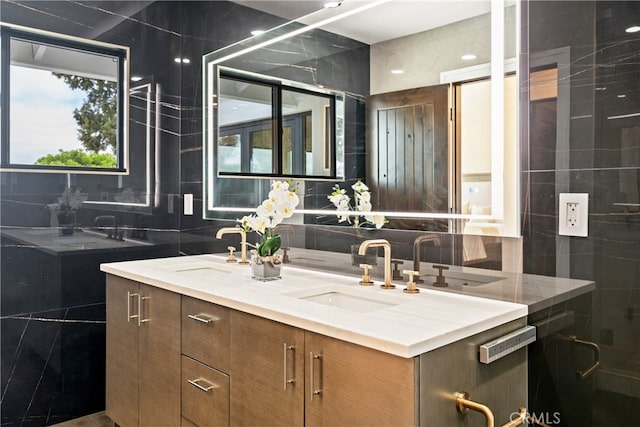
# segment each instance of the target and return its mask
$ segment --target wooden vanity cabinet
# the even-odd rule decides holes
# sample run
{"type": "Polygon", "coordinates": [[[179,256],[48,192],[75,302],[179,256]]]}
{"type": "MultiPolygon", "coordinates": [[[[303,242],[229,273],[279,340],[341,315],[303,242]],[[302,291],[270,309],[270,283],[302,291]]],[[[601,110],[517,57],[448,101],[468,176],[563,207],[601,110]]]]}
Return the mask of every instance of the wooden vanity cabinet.
{"type": "Polygon", "coordinates": [[[232,310],[231,317],[231,426],[304,426],[304,330],[262,318],[232,310]]]}
{"type": "Polygon", "coordinates": [[[180,340],[180,296],[174,293],[108,274],[106,293],[106,337],[106,414],[117,424],[124,427],[137,426],[180,426],[180,340]]]}
{"type": "Polygon", "coordinates": [[[182,295],[182,387],[181,406],[183,426],[216,427],[229,426],[230,384],[229,370],[230,366],[230,324],[229,319],[231,310],[225,307],[182,295]]]}
{"type": "Polygon", "coordinates": [[[406,359],[311,332],[305,332],[306,361],[305,406],[305,426],[309,427],[342,425],[349,426],[387,426],[391,427],[414,426],[416,417],[416,393],[415,358],[406,359]]]}
{"type": "Polygon", "coordinates": [[[350,425],[355,426],[413,426],[415,417],[415,390],[414,359],[405,359],[254,316],[234,311],[231,318],[231,426],[261,425],[320,426],[350,425]]]}
{"type": "Polygon", "coordinates": [[[459,426],[483,423],[483,415],[474,412],[463,416],[456,411],[453,397],[455,391],[467,391],[472,399],[490,407],[498,420],[505,421],[521,406],[526,405],[526,351],[522,349],[487,365],[478,362],[478,346],[525,326],[527,320],[522,318],[411,358],[403,358],[271,320],[113,276],[107,276],[107,415],[119,426],[199,426],[290,426],[294,427],[347,426],[459,426]]]}

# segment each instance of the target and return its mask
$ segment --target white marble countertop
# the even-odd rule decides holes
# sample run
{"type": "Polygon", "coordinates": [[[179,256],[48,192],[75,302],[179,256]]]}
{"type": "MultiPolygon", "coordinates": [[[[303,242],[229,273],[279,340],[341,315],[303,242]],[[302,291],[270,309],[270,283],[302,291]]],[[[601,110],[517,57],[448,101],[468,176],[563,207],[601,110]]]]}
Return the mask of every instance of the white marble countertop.
{"type": "Polygon", "coordinates": [[[188,256],[101,264],[101,271],[221,305],[283,323],[406,358],[410,358],[457,341],[527,315],[527,305],[425,289],[418,294],[410,295],[403,292],[405,286],[398,282],[395,290],[385,290],[377,286],[359,286],[357,277],[317,271],[284,264],[282,279],[268,282],[252,280],[249,265],[227,264],[222,256],[213,255],[188,256]],[[328,292],[337,292],[360,301],[369,299],[376,308],[363,313],[309,301],[299,298],[328,292]]]}
{"type": "MultiPolygon", "coordinates": [[[[429,262],[421,262],[420,269],[426,284],[425,287],[440,291],[527,305],[529,314],[531,314],[595,290],[595,282],[588,280],[515,273],[469,267],[453,266],[449,265],[447,270],[443,273],[445,277],[452,278],[448,287],[436,288],[430,286],[438,272],[431,267],[437,263],[429,262]],[[479,285],[473,281],[474,277],[487,282],[479,285]],[[461,284],[465,280],[455,280],[461,278],[470,278],[467,286],[461,284]]],[[[356,266],[351,266],[350,254],[296,248],[292,248],[289,254],[293,265],[315,269],[326,270],[330,269],[334,271],[357,276],[362,270],[356,266]]],[[[377,258],[378,265],[371,273],[374,278],[381,280],[383,269],[383,258],[377,258]]],[[[408,260],[398,260],[403,262],[398,266],[398,270],[413,270],[413,262],[408,260]]],[[[401,280],[394,283],[402,283],[407,280],[401,280]]]]}

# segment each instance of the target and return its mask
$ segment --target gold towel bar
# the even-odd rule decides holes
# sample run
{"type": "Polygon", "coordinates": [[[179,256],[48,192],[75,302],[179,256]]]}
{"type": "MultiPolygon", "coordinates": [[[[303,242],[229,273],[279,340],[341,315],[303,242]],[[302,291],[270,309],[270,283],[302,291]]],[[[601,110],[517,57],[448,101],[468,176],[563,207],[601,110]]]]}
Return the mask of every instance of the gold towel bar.
{"type": "MultiPolygon", "coordinates": [[[[466,414],[469,409],[482,413],[485,417],[486,423],[486,427],[494,427],[495,423],[494,416],[490,408],[483,404],[470,400],[468,393],[461,391],[454,394],[456,401],[456,408],[460,414],[466,414]]],[[[543,427],[549,427],[545,424],[538,421],[534,418],[529,416],[528,412],[526,407],[520,407],[517,413],[518,416],[502,425],[502,427],[515,427],[523,425],[527,421],[537,424],[543,427]]]]}
{"type": "Polygon", "coordinates": [[[600,365],[600,348],[596,343],[589,341],[582,340],[578,338],[574,335],[568,335],[568,336],[556,334],[554,337],[580,345],[588,347],[592,349],[594,357],[594,361],[592,365],[587,369],[582,371],[580,370],[576,371],[576,376],[580,379],[585,379],[591,375],[600,365]]]}

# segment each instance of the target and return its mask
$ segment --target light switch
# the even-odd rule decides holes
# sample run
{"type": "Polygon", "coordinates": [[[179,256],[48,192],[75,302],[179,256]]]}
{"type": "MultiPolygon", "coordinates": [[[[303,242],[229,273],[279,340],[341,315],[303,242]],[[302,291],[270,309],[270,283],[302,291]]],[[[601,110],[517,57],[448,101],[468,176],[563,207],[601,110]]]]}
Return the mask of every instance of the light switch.
{"type": "Polygon", "coordinates": [[[184,210],[183,208],[184,215],[193,215],[193,194],[184,194],[184,210]]]}

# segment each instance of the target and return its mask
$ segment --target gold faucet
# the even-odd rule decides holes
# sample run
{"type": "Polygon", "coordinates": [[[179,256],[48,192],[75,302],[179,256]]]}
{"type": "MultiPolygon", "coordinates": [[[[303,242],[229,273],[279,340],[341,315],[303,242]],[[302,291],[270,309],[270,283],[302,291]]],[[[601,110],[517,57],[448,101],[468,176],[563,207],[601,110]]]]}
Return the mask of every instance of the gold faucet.
{"type": "Polygon", "coordinates": [[[392,289],[396,287],[391,282],[391,244],[387,240],[383,239],[374,239],[372,240],[366,240],[362,242],[359,248],[358,254],[362,256],[366,254],[367,249],[373,247],[384,247],[384,284],[380,286],[384,289],[392,289]]]}
{"type": "Polygon", "coordinates": [[[216,235],[216,239],[221,239],[223,235],[231,233],[237,233],[241,234],[241,259],[240,264],[248,264],[247,255],[247,247],[246,234],[245,230],[241,228],[231,227],[226,227],[218,230],[216,235]]]}
{"type": "MultiPolygon", "coordinates": [[[[420,274],[421,251],[420,249],[422,244],[426,242],[433,242],[434,246],[439,247],[441,246],[441,242],[439,236],[434,234],[425,234],[417,237],[414,242],[413,253],[413,270],[419,272],[416,274],[420,274]]],[[[417,283],[422,283],[425,281],[417,277],[415,281],[417,283]]]]}

